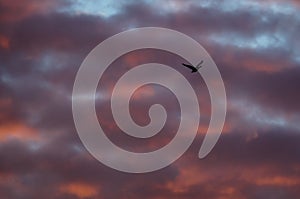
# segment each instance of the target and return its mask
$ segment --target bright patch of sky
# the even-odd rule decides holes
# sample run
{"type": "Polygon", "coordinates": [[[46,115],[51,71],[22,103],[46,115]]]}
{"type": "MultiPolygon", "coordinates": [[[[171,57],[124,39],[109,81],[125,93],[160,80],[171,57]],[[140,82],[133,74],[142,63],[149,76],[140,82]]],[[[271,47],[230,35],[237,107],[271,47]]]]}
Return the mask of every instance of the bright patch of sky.
{"type": "Polygon", "coordinates": [[[300,63],[300,54],[296,54],[295,56],[294,54],[294,58],[295,62],[300,63]]]}
{"type": "MultiPolygon", "coordinates": [[[[113,1],[109,0],[73,0],[73,4],[72,4],[71,8],[65,8],[60,11],[67,12],[71,12],[77,14],[82,14],[99,15],[105,17],[109,17],[119,13],[123,11],[121,10],[127,5],[139,3],[138,1],[126,0],[113,1]]],[[[144,0],[143,2],[145,3],[161,14],[165,13],[176,12],[188,9],[190,5],[195,4],[195,1],[191,1],[169,0],[163,0],[165,1],[157,0],[144,0]]]]}
{"type": "Polygon", "coordinates": [[[205,0],[201,1],[198,1],[198,5],[203,8],[213,8],[222,10],[224,12],[232,12],[240,10],[244,10],[246,9],[252,11],[265,11],[272,12],[278,14],[278,13],[287,14],[297,13],[298,11],[293,5],[287,2],[274,2],[266,1],[266,2],[255,0],[242,0],[244,1],[236,0],[205,0]]]}
{"type": "Polygon", "coordinates": [[[232,101],[232,106],[235,110],[239,110],[246,120],[253,122],[262,126],[283,127],[288,128],[299,131],[300,129],[299,118],[300,116],[296,114],[289,114],[288,116],[284,114],[279,111],[274,113],[264,109],[263,107],[253,104],[242,99],[237,99],[232,101]]]}
{"type": "Polygon", "coordinates": [[[48,52],[42,54],[39,58],[35,60],[35,69],[40,72],[47,73],[56,72],[61,69],[65,67],[64,62],[65,64],[67,60],[68,61],[70,55],[65,54],[61,53],[57,53],[51,52],[48,51],[48,52]]]}
{"type": "MultiPolygon", "coordinates": [[[[233,12],[239,10],[261,11],[265,11],[277,14],[279,13],[289,15],[293,15],[298,13],[299,11],[294,5],[288,2],[274,2],[266,1],[266,2],[255,0],[242,0],[244,1],[236,0],[185,0],[187,1],[179,0],[143,0],[143,2],[147,4],[153,8],[159,13],[163,13],[178,12],[188,10],[192,6],[196,6],[204,8],[221,10],[224,12],[233,12]]],[[[125,5],[140,3],[142,1],[124,0],[113,1],[109,0],[72,0],[72,6],[61,10],[62,11],[72,12],[76,14],[82,14],[99,15],[105,17],[109,17],[121,12],[125,5]]]]}
{"type": "Polygon", "coordinates": [[[187,10],[191,7],[189,6],[195,5],[197,1],[191,0],[187,1],[177,0],[145,0],[146,3],[151,6],[156,10],[161,13],[166,13],[166,14],[174,12],[178,12],[182,11],[187,10]]]}
{"type": "Polygon", "coordinates": [[[245,38],[235,34],[211,34],[209,37],[210,40],[218,44],[223,45],[235,46],[241,48],[254,49],[258,49],[279,48],[286,48],[286,43],[284,38],[278,34],[270,33],[261,33],[252,38],[245,38]]]}
{"type": "Polygon", "coordinates": [[[109,0],[73,0],[73,5],[69,8],[65,8],[63,11],[71,12],[75,14],[82,14],[97,15],[105,17],[109,17],[114,15],[121,11],[122,7],[125,5],[130,3],[132,1],[126,0],[113,1],[109,0]]]}
{"type": "MultiPolygon", "coordinates": [[[[212,34],[208,37],[212,41],[222,45],[232,45],[240,48],[261,49],[280,48],[286,50],[290,48],[288,38],[283,38],[285,33],[298,31],[293,29],[294,25],[288,25],[292,23],[285,20],[290,20],[290,17],[284,17],[287,16],[293,16],[294,23],[298,23],[298,20],[300,20],[299,9],[290,2],[247,0],[191,0],[145,0],[141,1],[125,0],[114,1],[108,0],[72,0],[72,6],[61,11],[66,12],[70,12],[74,14],[81,14],[98,15],[104,17],[110,17],[124,11],[124,7],[131,4],[146,3],[154,11],[158,14],[165,14],[188,11],[192,7],[200,7],[208,9],[214,9],[219,10],[222,12],[232,12],[241,11],[255,13],[258,15],[257,19],[267,26],[269,23],[270,18],[268,16],[276,15],[283,16],[282,20],[278,21],[278,28],[280,29],[275,32],[266,33],[257,35],[253,38],[238,37],[240,35],[233,33],[229,34],[225,33],[212,34]]],[[[299,63],[300,59],[299,52],[292,49],[291,53],[295,61],[299,63]]],[[[126,25],[123,29],[134,28],[138,26],[132,21],[130,24],[126,25]]]]}

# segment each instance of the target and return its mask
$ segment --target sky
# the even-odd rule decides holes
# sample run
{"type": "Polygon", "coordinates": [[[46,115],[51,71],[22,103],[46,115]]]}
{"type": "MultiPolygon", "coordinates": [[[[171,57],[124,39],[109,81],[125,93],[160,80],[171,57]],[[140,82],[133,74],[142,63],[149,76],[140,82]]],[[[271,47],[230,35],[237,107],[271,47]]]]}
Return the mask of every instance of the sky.
{"type": "Polygon", "coordinates": [[[152,0],[91,1],[75,0],[0,0],[0,195],[1,199],[33,199],[38,198],[73,199],[112,198],[133,199],[137,198],[152,199],[174,198],[178,199],[197,198],[226,199],[295,199],[300,197],[300,91],[300,0],[242,0],[185,0],[152,0]],[[159,50],[147,49],[130,52],[118,58],[105,72],[98,85],[96,103],[96,109],[99,122],[107,132],[107,137],[117,145],[127,150],[138,152],[152,151],[160,148],[172,140],[178,126],[180,111],[178,102],[173,94],[163,87],[156,85],[145,85],[134,93],[130,106],[132,118],[137,124],[146,125],[149,121],[148,110],[152,104],[159,103],[165,106],[168,116],[164,128],[153,138],[138,140],[123,133],[114,122],[110,107],[110,97],[112,89],[117,81],[126,71],[143,63],[154,62],[166,64],[177,70],[188,79],[197,94],[200,105],[201,117],[196,138],[186,153],[172,164],[161,170],[143,174],[131,174],[117,171],[102,164],[91,155],[82,144],[76,131],[72,115],[72,89],[76,74],[83,60],[94,47],[110,36],[129,29],[150,26],[169,28],[182,32],[199,42],[213,58],[223,78],[227,96],[227,115],[222,134],[214,149],[205,159],[198,159],[198,152],[208,127],[211,110],[208,90],[200,74],[192,75],[178,63],[185,61],[174,54],[159,50]]]}

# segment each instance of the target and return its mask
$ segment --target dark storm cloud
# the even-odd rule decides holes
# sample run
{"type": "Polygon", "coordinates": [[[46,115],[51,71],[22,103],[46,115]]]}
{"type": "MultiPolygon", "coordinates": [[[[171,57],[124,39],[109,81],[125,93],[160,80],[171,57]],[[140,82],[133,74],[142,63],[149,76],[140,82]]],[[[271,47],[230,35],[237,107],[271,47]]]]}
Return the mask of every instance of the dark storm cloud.
{"type": "Polygon", "coordinates": [[[20,22],[14,30],[12,45],[18,49],[25,50],[29,49],[35,51],[33,50],[46,49],[54,49],[59,50],[66,51],[70,53],[74,50],[79,51],[88,47],[89,48],[98,43],[109,35],[111,34],[111,26],[109,26],[108,22],[103,19],[99,17],[85,16],[70,16],[65,14],[61,14],[55,13],[55,14],[43,16],[33,16],[29,18],[24,21],[20,22]]]}
{"type": "Polygon", "coordinates": [[[256,103],[260,104],[267,108],[277,111],[282,112],[297,114],[299,114],[300,108],[299,104],[300,96],[298,90],[300,72],[299,67],[293,67],[295,68],[286,69],[279,72],[271,73],[247,72],[241,72],[236,69],[231,71],[233,74],[231,80],[232,87],[239,97],[242,97],[250,101],[256,101],[256,103]],[[240,76],[234,76],[238,72],[240,76]],[[239,87],[237,85],[239,81],[239,87]]]}
{"type": "Polygon", "coordinates": [[[70,1],[64,0],[41,1],[37,0],[29,0],[23,1],[13,0],[7,1],[9,0],[2,0],[0,3],[0,21],[3,22],[14,22],[35,14],[47,14],[52,12],[61,7],[67,6],[70,5],[70,1]]]}
{"type": "MultiPolygon", "coordinates": [[[[219,197],[230,193],[234,196],[238,195],[237,190],[246,191],[247,187],[258,190],[258,185],[275,190],[278,186],[289,194],[299,193],[294,188],[299,186],[299,181],[295,180],[299,167],[299,135],[292,133],[277,133],[272,131],[250,141],[246,141],[243,136],[233,135],[223,135],[215,150],[205,161],[196,159],[192,157],[198,153],[193,147],[189,152],[190,156],[185,156],[174,164],[179,170],[172,166],[157,172],[139,175],[133,175],[121,173],[112,170],[102,165],[88,155],[81,145],[76,148],[70,142],[70,138],[58,137],[44,146],[39,150],[30,149],[24,143],[17,141],[12,141],[2,144],[0,157],[5,164],[1,164],[1,172],[12,175],[9,179],[10,184],[14,186],[23,186],[23,190],[14,191],[7,189],[8,194],[23,194],[24,198],[35,198],[41,196],[47,197],[53,191],[59,190],[66,184],[74,183],[92,186],[100,190],[103,197],[121,197],[125,194],[129,198],[138,198],[143,196],[147,198],[154,198],[174,196],[181,198],[201,196],[219,197]],[[36,190],[40,190],[26,193],[24,190],[36,190]],[[272,177],[279,179],[273,182],[272,177]],[[254,177],[256,171],[259,176],[254,177]],[[110,190],[119,190],[114,193],[110,190]],[[12,151],[8,155],[7,151],[12,151]]],[[[244,197],[244,193],[239,193],[244,197]]]]}
{"type": "MultiPolygon", "coordinates": [[[[19,4],[15,1],[2,1],[0,5],[1,28],[0,35],[0,126],[0,198],[182,198],[298,198],[300,160],[299,156],[299,127],[292,128],[288,125],[294,117],[299,117],[299,65],[297,49],[299,21],[294,12],[298,7],[282,12],[273,6],[267,9],[266,5],[277,5],[276,1],[269,1],[263,5],[257,2],[255,9],[247,9],[247,2],[238,4],[237,8],[223,5],[204,6],[204,2],[195,3],[185,9],[171,10],[170,5],[163,9],[163,5],[140,1],[124,5],[115,15],[108,17],[59,11],[69,5],[72,1],[38,1],[30,0],[19,4]],[[125,71],[141,63],[155,60],[173,66],[187,77],[200,95],[202,120],[201,121],[201,132],[187,153],[172,165],[160,171],[147,174],[134,175],[117,172],[101,164],[89,155],[77,136],[72,119],[71,106],[71,95],[74,78],[81,62],[91,49],[109,36],[126,29],[141,26],[161,26],[175,29],[190,35],[203,44],[216,62],[224,79],[227,91],[229,108],[224,133],[211,154],[203,160],[197,159],[197,154],[203,138],[202,126],[207,126],[210,113],[210,105],[208,93],[200,76],[192,76],[176,64],[184,60],[159,52],[145,51],[126,55],[114,64],[123,66],[117,73],[112,66],[103,78],[103,84],[109,93],[116,80],[125,71]],[[278,114],[286,123],[279,125],[267,121],[278,114]],[[261,111],[249,119],[249,104],[261,111]],[[263,122],[259,120],[266,111],[267,115],[263,122]],[[276,37],[272,41],[273,32],[276,37]]],[[[170,134],[177,126],[171,122],[176,121],[178,105],[175,99],[170,104],[170,99],[174,96],[163,89],[155,87],[137,92],[132,102],[131,112],[137,123],[146,124],[149,119],[147,114],[148,108],[154,101],[165,103],[171,114],[164,131],[170,134]]],[[[126,138],[115,125],[109,107],[109,99],[99,99],[96,106],[98,113],[106,116],[99,119],[110,132],[112,140],[132,150],[141,147],[134,145],[136,141],[126,138]]],[[[167,142],[169,137],[161,135],[150,142],[144,142],[145,147],[156,147],[167,142]]],[[[226,2],[235,4],[234,0],[226,2]]]]}
{"type": "MultiPolygon", "coordinates": [[[[10,181],[12,185],[16,185],[20,182],[25,189],[33,190],[28,193],[20,191],[24,198],[34,198],[41,196],[47,197],[53,191],[57,193],[63,184],[77,183],[93,185],[100,189],[108,197],[121,196],[127,192],[125,184],[130,180],[127,188],[134,189],[139,183],[144,181],[151,186],[151,184],[156,185],[163,184],[167,181],[172,180],[176,174],[176,169],[169,168],[168,170],[151,175],[150,174],[133,176],[129,174],[120,173],[110,169],[102,165],[90,156],[87,153],[80,144],[76,143],[78,140],[71,144],[70,137],[66,138],[60,136],[43,146],[43,148],[37,150],[33,149],[29,149],[27,145],[21,142],[12,140],[1,145],[1,158],[4,162],[1,166],[1,171],[11,176],[10,181]],[[117,188],[118,192],[112,192],[112,190],[117,188]],[[12,153],[7,153],[7,150],[12,150],[12,153]],[[15,157],[19,157],[17,160],[15,157]]],[[[17,193],[8,189],[6,192],[17,193]]]]}

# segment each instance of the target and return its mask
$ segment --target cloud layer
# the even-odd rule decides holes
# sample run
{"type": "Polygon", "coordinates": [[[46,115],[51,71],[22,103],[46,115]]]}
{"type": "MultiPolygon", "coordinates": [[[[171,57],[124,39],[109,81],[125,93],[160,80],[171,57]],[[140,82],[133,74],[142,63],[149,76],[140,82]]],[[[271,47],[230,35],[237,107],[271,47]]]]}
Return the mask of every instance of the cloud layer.
{"type": "Polygon", "coordinates": [[[299,103],[300,67],[300,31],[299,2],[274,0],[265,1],[247,0],[242,2],[235,0],[213,1],[181,1],[177,0],[163,1],[122,1],[118,4],[107,1],[98,4],[94,1],[66,0],[42,1],[34,0],[18,1],[0,0],[0,7],[0,195],[2,199],[19,198],[77,198],[203,198],[222,199],[299,198],[300,174],[300,108],[299,103]],[[187,152],[173,164],[159,171],[137,175],[118,172],[103,165],[93,158],[83,146],[76,132],[73,121],[71,107],[71,94],[76,73],[85,56],[98,44],[110,36],[124,30],[146,26],[157,26],[175,29],[189,35],[203,45],[217,64],[224,80],[228,98],[228,111],[223,134],[211,154],[203,160],[197,159],[197,154],[208,126],[211,111],[208,91],[200,75],[192,75],[178,64],[185,61],[173,54],[151,49],[132,52],[122,56],[112,64],[100,81],[97,93],[96,110],[101,123],[112,141],[124,149],[140,152],[155,150],[163,146],[173,138],[178,126],[180,112],[178,103],[174,95],[164,88],[156,85],[150,85],[140,88],[133,96],[130,109],[133,119],[137,124],[144,125],[149,122],[148,109],[153,103],[160,103],[165,106],[168,113],[166,125],[160,133],[149,139],[139,140],[129,136],[120,131],[113,119],[109,99],[112,89],[119,77],[131,68],[143,63],[158,62],[171,66],[183,74],[192,84],[199,97],[201,117],[197,138],[187,152]]]}

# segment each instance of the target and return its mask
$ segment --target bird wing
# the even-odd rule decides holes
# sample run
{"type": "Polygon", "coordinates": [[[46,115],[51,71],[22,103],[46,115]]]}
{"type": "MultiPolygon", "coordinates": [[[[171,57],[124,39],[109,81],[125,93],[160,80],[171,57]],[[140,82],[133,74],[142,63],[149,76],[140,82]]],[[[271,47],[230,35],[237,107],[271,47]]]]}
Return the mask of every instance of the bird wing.
{"type": "Polygon", "coordinates": [[[182,65],[187,67],[193,70],[197,69],[193,66],[186,64],[182,63],[182,65]]]}
{"type": "Polygon", "coordinates": [[[201,68],[202,66],[200,65],[204,62],[203,61],[202,59],[201,62],[197,64],[197,68],[201,68]]]}

